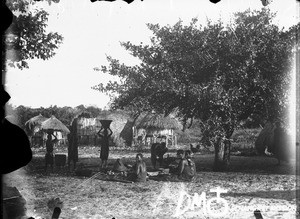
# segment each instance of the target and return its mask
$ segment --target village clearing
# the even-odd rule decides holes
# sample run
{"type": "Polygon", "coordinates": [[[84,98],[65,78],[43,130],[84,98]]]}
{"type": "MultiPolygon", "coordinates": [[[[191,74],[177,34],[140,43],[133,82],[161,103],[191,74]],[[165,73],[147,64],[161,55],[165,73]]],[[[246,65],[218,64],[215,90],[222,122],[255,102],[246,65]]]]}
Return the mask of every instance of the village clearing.
{"type": "MultiPolygon", "coordinates": [[[[230,170],[226,172],[213,172],[212,167],[214,154],[210,152],[204,152],[194,155],[197,168],[196,179],[192,182],[169,182],[150,179],[145,183],[127,183],[101,180],[94,176],[90,177],[80,177],[68,172],[64,169],[56,170],[52,173],[44,173],[43,168],[43,151],[35,149],[32,161],[25,167],[7,175],[4,180],[8,186],[16,186],[27,202],[27,216],[37,218],[50,218],[52,213],[47,206],[49,199],[58,197],[63,203],[62,212],[59,218],[97,218],[101,219],[138,218],[227,218],[235,219],[246,218],[254,218],[254,210],[260,210],[264,218],[283,218],[287,219],[296,217],[296,191],[296,187],[295,164],[283,162],[281,166],[277,166],[277,159],[263,156],[232,156],[230,170]],[[183,213],[187,203],[187,199],[179,204],[180,191],[192,196],[196,193],[200,196],[203,191],[206,195],[206,206],[210,199],[217,196],[209,190],[217,187],[227,190],[227,194],[222,192],[221,197],[225,199],[228,205],[228,211],[224,217],[213,217],[212,213],[219,213],[225,210],[225,206],[212,201],[209,213],[203,206],[195,206],[194,210],[188,210],[183,214],[175,216],[178,205],[183,213]]],[[[79,147],[79,163],[97,174],[97,166],[100,162],[99,157],[99,147],[79,147]]],[[[110,151],[110,166],[118,158],[124,158],[126,163],[133,163],[136,151],[116,150],[110,151]]],[[[146,163],[149,171],[151,172],[150,153],[145,150],[146,163]]],[[[175,149],[170,155],[175,155],[175,149]]]]}

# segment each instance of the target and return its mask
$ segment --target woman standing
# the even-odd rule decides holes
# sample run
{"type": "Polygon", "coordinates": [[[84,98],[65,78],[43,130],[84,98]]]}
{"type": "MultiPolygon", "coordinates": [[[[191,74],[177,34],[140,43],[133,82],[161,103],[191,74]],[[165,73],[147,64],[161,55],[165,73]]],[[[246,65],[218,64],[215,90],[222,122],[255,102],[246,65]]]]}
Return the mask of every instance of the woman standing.
{"type": "Polygon", "coordinates": [[[109,154],[109,138],[112,134],[112,130],[109,127],[107,128],[102,127],[97,134],[101,139],[101,150],[100,154],[101,164],[101,168],[107,168],[107,162],[109,154]]]}
{"type": "Polygon", "coordinates": [[[57,141],[57,137],[53,134],[53,130],[49,130],[48,132],[46,144],[46,148],[45,163],[45,171],[47,171],[47,168],[50,163],[51,170],[53,171],[53,165],[54,161],[53,148],[54,145],[57,141]],[[52,141],[52,137],[53,135],[54,139],[52,141]]]}

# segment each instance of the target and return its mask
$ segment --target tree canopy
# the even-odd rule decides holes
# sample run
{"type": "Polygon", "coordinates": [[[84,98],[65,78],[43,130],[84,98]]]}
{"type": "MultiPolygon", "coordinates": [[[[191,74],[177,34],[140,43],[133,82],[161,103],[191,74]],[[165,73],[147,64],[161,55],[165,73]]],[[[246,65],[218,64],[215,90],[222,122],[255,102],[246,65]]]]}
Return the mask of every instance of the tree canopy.
{"type": "Polygon", "coordinates": [[[102,66],[101,72],[121,77],[121,83],[111,82],[105,85],[101,84],[93,88],[112,95],[116,94],[112,99],[112,108],[123,108],[130,107],[141,110],[153,110],[167,114],[176,111],[185,124],[189,119],[196,118],[202,120],[203,141],[215,145],[216,159],[229,161],[230,143],[229,138],[240,121],[252,115],[260,115],[271,119],[283,117],[288,106],[289,87],[291,80],[291,70],[293,62],[293,49],[295,45],[294,31],[296,26],[285,31],[272,23],[275,14],[271,13],[267,8],[260,11],[248,11],[236,13],[232,23],[226,25],[220,20],[213,22],[208,20],[206,25],[199,25],[197,19],[193,19],[189,25],[184,25],[181,20],[174,25],[161,26],[157,24],[146,24],[153,33],[150,45],[139,44],[135,45],[130,42],[123,42],[122,46],[134,56],[141,60],[141,65],[127,66],[108,56],[109,66],[102,66]],[[222,142],[228,145],[227,149],[222,146],[222,142]]]}
{"type": "Polygon", "coordinates": [[[60,107],[56,106],[56,105],[45,108],[44,107],[36,108],[32,108],[21,105],[17,107],[13,107],[12,105],[8,104],[7,105],[7,109],[8,115],[17,115],[18,123],[18,124],[21,128],[25,129],[25,123],[30,119],[40,114],[45,117],[49,118],[53,115],[62,122],[66,125],[69,126],[74,118],[84,112],[88,113],[92,117],[97,117],[103,110],[100,108],[93,106],[88,106],[80,105],[76,107],[67,107],[69,106],[60,107]]]}
{"type": "Polygon", "coordinates": [[[132,55],[139,58],[143,63],[138,66],[127,66],[108,56],[110,67],[102,66],[102,71],[121,78],[122,83],[111,82],[105,86],[101,84],[94,88],[104,92],[119,94],[112,102],[113,107],[123,107],[131,105],[140,105],[168,113],[177,108],[186,118],[199,117],[205,116],[204,112],[210,113],[207,109],[212,108],[216,114],[216,106],[223,106],[227,104],[212,102],[214,99],[240,106],[232,106],[236,112],[239,118],[244,118],[255,112],[266,114],[270,116],[278,116],[286,106],[283,102],[286,98],[291,74],[290,74],[292,50],[294,41],[290,34],[281,30],[271,22],[274,15],[265,9],[261,11],[237,13],[233,24],[225,26],[221,21],[214,23],[208,21],[206,26],[197,27],[197,20],[193,19],[190,25],[184,26],[181,20],[173,26],[161,27],[157,24],[148,24],[149,29],[153,31],[154,35],[151,40],[152,45],[134,45],[128,42],[122,44],[126,50],[130,51],[132,55]],[[275,112],[269,111],[276,108],[275,112]]]}
{"type": "MultiPolygon", "coordinates": [[[[13,12],[13,20],[11,26],[7,30],[5,40],[6,50],[2,52],[2,55],[10,66],[22,69],[24,68],[28,68],[27,60],[36,58],[45,60],[55,56],[55,51],[62,42],[63,38],[61,35],[55,32],[47,32],[46,29],[49,14],[41,8],[37,7],[38,2],[31,0],[30,1],[24,0],[11,0],[6,3],[8,8],[13,12]]],[[[49,4],[53,2],[57,3],[57,0],[48,0],[49,4]]]]}

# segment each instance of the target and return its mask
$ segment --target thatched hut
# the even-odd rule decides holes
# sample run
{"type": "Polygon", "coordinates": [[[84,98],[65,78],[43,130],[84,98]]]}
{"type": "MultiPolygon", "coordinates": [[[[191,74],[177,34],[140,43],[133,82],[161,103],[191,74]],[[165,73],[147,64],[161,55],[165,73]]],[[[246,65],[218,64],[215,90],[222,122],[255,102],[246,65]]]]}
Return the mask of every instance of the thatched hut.
{"type": "Polygon", "coordinates": [[[174,131],[180,129],[181,125],[177,119],[170,116],[165,116],[161,114],[149,113],[144,116],[138,121],[134,130],[134,135],[135,143],[138,144],[143,143],[141,144],[149,145],[160,140],[161,140],[165,141],[167,145],[171,145],[173,146],[177,145],[177,137],[174,131]]]}
{"type": "Polygon", "coordinates": [[[101,126],[100,120],[104,120],[107,119],[112,120],[110,127],[113,133],[110,144],[117,146],[126,146],[124,145],[130,146],[132,141],[132,127],[133,123],[130,118],[130,116],[125,113],[121,111],[113,111],[115,112],[107,111],[103,111],[95,118],[89,116],[84,114],[78,115],[78,121],[77,119],[78,129],[77,127],[78,132],[78,136],[79,144],[90,145],[88,144],[98,145],[100,144],[99,139],[98,135],[97,137],[97,132],[100,130],[101,126]]]}
{"type": "Polygon", "coordinates": [[[26,131],[28,135],[34,135],[35,133],[40,131],[41,130],[41,126],[42,122],[43,122],[49,118],[47,118],[45,117],[40,114],[28,120],[25,124],[25,131],[26,131]]]}
{"type": "Polygon", "coordinates": [[[40,114],[32,118],[25,122],[25,130],[29,138],[32,145],[32,146],[36,145],[40,145],[39,146],[43,145],[44,134],[42,131],[41,126],[42,122],[43,122],[48,119],[40,114]]]}
{"type": "Polygon", "coordinates": [[[270,122],[266,124],[266,125],[262,130],[257,139],[255,143],[255,147],[258,153],[261,154],[274,155],[278,160],[278,161],[283,160],[287,161],[295,158],[295,143],[292,137],[288,132],[288,131],[281,126],[280,122],[276,122],[276,125],[270,122]]]}
{"type": "Polygon", "coordinates": [[[57,145],[64,145],[66,144],[67,136],[70,132],[70,131],[66,125],[62,123],[62,122],[53,115],[51,117],[41,123],[41,130],[43,130],[43,141],[45,142],[47,138],[47,134],[46,134],[48,130],[53,130],[55,135],[59,141],[58,141],[57,145]]]}
{"type": "Polygon", "coordinates": [[[108,112],[104,112],[100,114],[97,118],[97,119],[100,125],[100,120],[106,119],[111,120],[112,120],[110,127],[113,132],[112,136],[112,140],[115,146],[131,146],[132,138],[133,137],[132,128],[133,123],[129,115],[124,112],[120,111],[108,112]]]}
{"type": "Polygon", "coordinates": [[[45,131],[50,130],[56,131],[58,132],[62,132],[67,134],[70,133],[70,130],[59,120],[53,115],[48,119],[46,120],[41,123],[41,129],[45,131]]]}
{"type": "Polygon", "coordinates": [[[91,117],[90,114],[84,113],[82,113],[76,117],[77,119],[77,129],[78,143],[82,145],[90,145],[94,144],[94,146],[97,142],[97,131],[100,127],[100,125],[96,118],[91,117]]]}
{"type": "Polygon", "coordinates": [[[264,154],[266,148],[272,148],[274,141],[274,131],[276,127],[275,126],[273,123],[269,122],[270,123],[267,123],[263,129],[262,129],[255,142],[255,147],[256,151],[260,154],[264,154]]]}

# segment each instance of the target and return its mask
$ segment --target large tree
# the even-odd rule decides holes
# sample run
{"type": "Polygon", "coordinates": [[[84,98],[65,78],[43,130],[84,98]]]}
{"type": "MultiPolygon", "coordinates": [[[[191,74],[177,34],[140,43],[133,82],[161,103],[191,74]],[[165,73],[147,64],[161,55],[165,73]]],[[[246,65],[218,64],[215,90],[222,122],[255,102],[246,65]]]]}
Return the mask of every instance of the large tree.
{"type": "MultiPolygon", "coordinates": [[[[13,12],[13,18],[11,26],[6,31],[4,39],[6,47],[4,51],[2,51],[2,57],[10,66],[17,67],[21,69],[28,68],[27,60],[36,58],[45,60],[50,58],[55,55],[55,51],[62,42],[63,38],[61,35],[55,32],[47,32],[46,28],[49,14],[45,10],[38,6],[39,2],[32,0],[10,0],[6,2],[7,7],[13,12]]],[[[60,0],[48,0],[49,4],[54,1],[56,3],[60,0]]]]}
{"type": "Polygon", "coordinates": [[[259,11],[247,11],[235,14],[234,21],[229,25],[223,24],[221,20],[214,23],[208,20],[205,26],[199,25],[197,19],[193,19],[189,25],[183,25],[181,20],[173,26],[161,26],[157,24],[147,24],[154,35],[151,39],[151,45],[134,45],[130,42],[122,43],[125,49],[141,60],[141,65],[127,66],[108,56],[109,66],[103,66],[100,71],[121,77],[120,83],[113,82],[96,86],[93,88],[110,94],[116,94],[112,99],[112,107],[117,108],[131,107],[135,109],[153,110],[167,114],[176,111],[185,123],[194,118],[200,119],[202,123],[203,143],[213,145],[215,149],[215,157],[214,170],[225,170],[228,166],[230,159],[230,137],[240,121],[254,114],[264,115],[271,119],[283,116],[287,106],[287,99],[291,76],[290,72],[292,60],[294,41],[291,31],[284,31],[271,23],[274,16],[269,10],[263,9],[259,11]]]}

